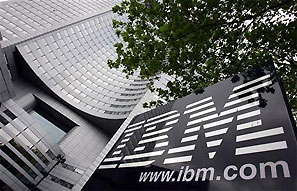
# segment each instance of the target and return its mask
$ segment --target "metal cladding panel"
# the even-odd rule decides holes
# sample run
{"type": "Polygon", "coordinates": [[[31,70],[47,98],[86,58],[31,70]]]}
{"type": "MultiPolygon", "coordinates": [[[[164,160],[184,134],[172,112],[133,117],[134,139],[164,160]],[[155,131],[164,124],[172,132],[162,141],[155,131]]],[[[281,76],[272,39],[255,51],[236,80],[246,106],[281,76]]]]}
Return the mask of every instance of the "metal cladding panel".
{"type": "Polygon", "coordinates": [[[6,189],[11,188],[14,190],[32,190],[38,182],[45,174],[50,173],[52,168],[56,162],[56,157],[60,155],[65,157],[65,154],[57,144],[53,140],[50,134],[43,129],[37,121],[18,104],[9,98],[0,108],[0,156],[1,162],[0,166],[1,170],[1,183],[0,188],[6,190],[5,185],[10,186],[6,189]]]}
{"type": "Polygon", "coordinates": [[[118,0],[45,0],[12,0],[8,1],[0,2],[0,29],[3,33],[3,47],[9,46],[49,32],[65,26],[93,16],[111,10],[112,7],[121,2],[118,0]]]}
{"type": "MultiPolygon", "coordinates": [[[[112,18],[121,19],[109,11],[86,20],[74,24],[23,43],[18,45],[17,48],[23,58],[29,67],[38,77],[53,93],[72,106],[88,115],[96,118],[113,119],[123,119],[127,117],[147,90],[147,82],[143,80],[136,74],[127,79],[125,74],[119,69],[111,69],[107,64],[107,59],[115,59],[115,50],[114,43],[121,41],[116,35],[112,26],[112,18]]],[[[32,83],[37,83],[34,79],[32,83]]]]}
{"type": "Polygon", "coordinates": [[[86,185],[85,190],[103,189],[128,190],[297,190],[296,175],[297,171],[296,164],[296,147],[295,124],[288,109],[281,86],[273,66],[269,65],[258,69],[252,69],[209,87],[199,94],[192,94],[163,106],[135,117],[86,185]]]}

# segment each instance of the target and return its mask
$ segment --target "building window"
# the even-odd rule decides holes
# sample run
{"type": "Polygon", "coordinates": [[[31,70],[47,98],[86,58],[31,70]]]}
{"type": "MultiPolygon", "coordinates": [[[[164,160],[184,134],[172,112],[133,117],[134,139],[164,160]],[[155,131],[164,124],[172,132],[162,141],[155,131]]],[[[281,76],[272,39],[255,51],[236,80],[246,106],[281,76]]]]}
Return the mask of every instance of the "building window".
{"type": "Polygon", "coordinates": [[[62,167],[66,169],[74,172],[78,174],[83,174],[84,171],[71,165],[64,163],[63,162],[62,167]]]}
{"type": "Polygon", "coordinates": [[[33,189],[34,188],[34,184],[31,182],[22,174],[14,167],[5,159],[1,156],[0,157],[0,161],[1,165],[5,168],[12,174],[20,181],[26,186],[30,189],[33,189]]]}
{"type": "Polygon", "coordinates": [[[8,142],[23,155],[30,163],[38,169],[38,171],[40,171],[44,176],[46,173],[46,172],[44,168],[27,152],[21,145],[14,141],[14,139],[12,139],[12,140],[8,142]]]}
{"type": "Polygon", "coordinates": [[[4,112],[7,116],[11,118],[12,120],[16,118],[16,117],[10,110],[6,109],[4,112]]]}
{"type": "Polygon", "coordinates": [[[14,153],[5,145],[0,147],[3,152],[8,156],[15,162],[28,174],[34,179],[38,176],[37,175],[27,164],[14,153]]]}
{"type": "Polygon", "coordinates": [[[29,114],[36,120],[37,120],[41,128],[46,132],[50,134],[53,140],[57,143],[63,138],[66,133],[58,127],[48,120],[35,111],[33,111],[29,114]]]}
{"type": "Polygon", "coordinates": [[[49,162],[45,156],[35,147],[35,146],[31,148],[32,152],[45,164],[48,165],[49,163],[49,162]]]}
{"type": "Polygon", "coordinates": [[[55,159],[56,157],[51,150],[49,150],[46,152],[50,157],[51,159],[55,159]]]}
{"type": "Polygon", "coordinates": [[[2,125],[7,125],[9,123],[4,117],[0,115],[0,123],[4,124],[2,125]]]}
{"type": "Polygon", "coordinates": [[[72,189],[74,185],[70,183],[55,176],[51,175],[50,176],[52,181],[61,185],[69,189],[72,189]]]}

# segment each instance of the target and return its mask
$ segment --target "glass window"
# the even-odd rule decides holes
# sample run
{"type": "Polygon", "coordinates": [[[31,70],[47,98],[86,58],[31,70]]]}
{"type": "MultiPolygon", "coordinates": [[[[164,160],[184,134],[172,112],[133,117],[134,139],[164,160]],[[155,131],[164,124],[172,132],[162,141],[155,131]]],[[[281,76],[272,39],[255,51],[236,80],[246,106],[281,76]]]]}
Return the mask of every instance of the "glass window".
{"type": "Polygon", "coordinates": [[[7,125],[9,123],[4,117],[0,115],[0,123],[4,124],[2,125],[7,125]]]}
{"type": "Polygon", "coordinates": [[[27,152],[22,146],[13,139],[8,142],[23,155],[30,163],[38,169],[42,174],[46,174],[46,172],[44,168],[27,152]]]}
{"type": "Polygon", "coordinates": [[[46,157],[41,153],[43,152],[40,152],[40,150],[34,146],[31,148],[32,153],[33,152],[46,166],[47,164],[48,166],[49,162],[46,157]]]}
{"type": "Polygon", "coordinates": [[[34,188],[34,184],[32,183],[23,175],[14,167],[5,159],[1,156],[0,157],[0,162],[4,168],[5,168],[16,177],[26,186],[30,189],[33,189],[34,188]]]}
{"type": "Polygon", "coordinates": [[[47,155],[50,156],[51,159],[55,159],[55,157],[56,157],[50,149],[45,153],[49,154],[47,155]]]}
{"type": "Polygon", "coordinates": [[[34,179],[38,176],[37,175],[25,162],[21,159],[12,151],[5,145],[6,146],[1,146],[1,150],[15,162],[28,174],[34,179]]]}
{"type": "MultiPolygon", "coordinates": [[[[40,125],[41,128],[50,135],[53,140],[57,143],[63,138],[66,133],[63,131],[61,129],[51,122],[35,111],[32,111],[30,114],[33,118],[37,120],[40,125]]],[[[47,151],[46,149],[45,153],[47,151]]]]}
{"type": "Polygon", "coordinates": [[[69,189],[72,189],[74,185],[70,183],[55,176],[51,175],[50,176],[52,181],[57,183],[69,189]]]}

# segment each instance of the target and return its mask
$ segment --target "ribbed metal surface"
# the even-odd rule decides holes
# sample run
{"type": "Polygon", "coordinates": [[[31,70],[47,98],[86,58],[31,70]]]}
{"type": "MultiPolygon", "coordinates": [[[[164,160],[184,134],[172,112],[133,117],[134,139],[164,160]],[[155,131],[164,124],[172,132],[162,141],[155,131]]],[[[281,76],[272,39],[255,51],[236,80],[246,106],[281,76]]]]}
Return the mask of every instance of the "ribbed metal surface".
{"type": "Polygon", "coordinates": [[[125,75],[119,70],[109,68],[107,64],[107,59],[115,59],[115,47],[112,45],[120,40],[116,35],[112,27],[112,19],[115,17],[112,12],[107,12],[94,17],[80,22],[18,45],[17,47],[23,57],[31,68],[42,81],[57,95],[70,104],[82,111],[93,116],[111,119],[121,119],[126,118],[147,90],[146,86],[147,82],[142,80],[136,76],[127,79],[125,75]]]}
{"type": "Polygon", "coordinates": [[[3,34],[3,47],[5,47],[34,37],[66,25],[89,17],[98,14],[111,10],[111,7],[120,2],[119,0],[12,0],[8,1],[0,2],[0,29],[3,34]]]}

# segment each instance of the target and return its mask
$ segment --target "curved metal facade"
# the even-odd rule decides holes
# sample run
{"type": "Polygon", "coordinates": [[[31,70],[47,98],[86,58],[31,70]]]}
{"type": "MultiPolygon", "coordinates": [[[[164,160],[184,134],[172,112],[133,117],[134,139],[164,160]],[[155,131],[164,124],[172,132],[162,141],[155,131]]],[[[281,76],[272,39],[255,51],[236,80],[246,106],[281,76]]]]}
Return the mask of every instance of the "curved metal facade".
{"type": "Polygon", "coordinates": [[[3,35],[3,47],[5,47],[31,38],[48,32],[50,31],[92,16],[111,10],[112,6],[120,2],[119,0],[11,0],[0,3],[0,29],[3,35]]]}
{"type": "Polygon", "coordinates": [[[112,119],[121,119],[126,118],[147,90],[146,86],[147,82],[142,80],[136,76],[127,79],[125,75],[121,71],[109,68],[106,62],[108,58],[114,58],[115,52],[114,44],[119,40],[112,28],[112,23],[113,14],[108,12],[83,21],[18,45],[17,47],[23,57],[30,67],[45,84],[58,96],[73,106],[82,111],[93,116],[112,119]]]}

